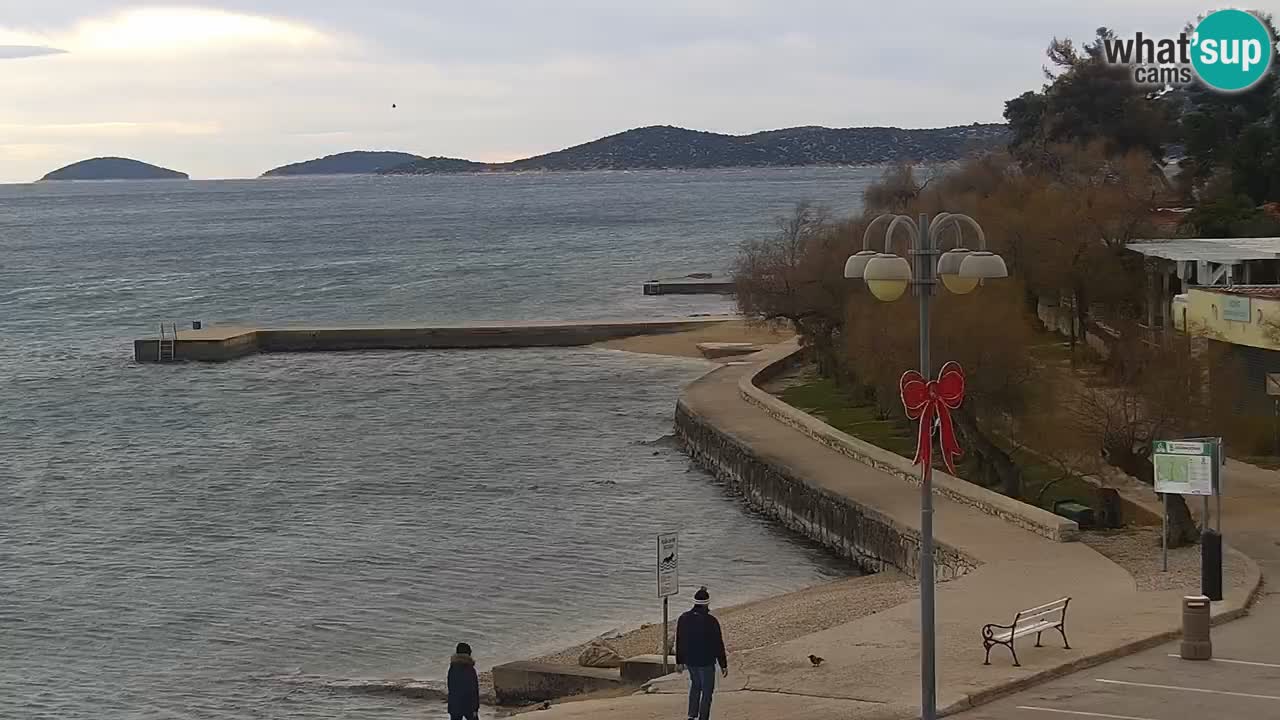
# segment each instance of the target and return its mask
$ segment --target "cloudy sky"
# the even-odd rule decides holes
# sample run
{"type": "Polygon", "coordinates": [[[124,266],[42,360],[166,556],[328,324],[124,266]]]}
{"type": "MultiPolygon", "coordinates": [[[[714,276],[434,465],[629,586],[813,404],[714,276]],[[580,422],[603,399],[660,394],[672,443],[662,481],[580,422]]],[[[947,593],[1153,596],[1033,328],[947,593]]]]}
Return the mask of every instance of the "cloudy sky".
{"type": "Polygon", "coordinates": [[[140,0],[0,0],[0,182],[22,182],[87,156],[129,156],[208,178],[254,176],[276,165],[350,149],[391,149],[492,161],[529,156],[645,124],[666,124],[733,133],[798,125],[927,127],[1000,120],[1003,100],[1040,84],[1044,48],[1053,35],[1086,38],[1102,23],[1120,31],[1171,34],[1210,5],[1180,0],[969,0],[965,2],[905,0],[465,0],[192,0],[189,4],[140,0]]]}

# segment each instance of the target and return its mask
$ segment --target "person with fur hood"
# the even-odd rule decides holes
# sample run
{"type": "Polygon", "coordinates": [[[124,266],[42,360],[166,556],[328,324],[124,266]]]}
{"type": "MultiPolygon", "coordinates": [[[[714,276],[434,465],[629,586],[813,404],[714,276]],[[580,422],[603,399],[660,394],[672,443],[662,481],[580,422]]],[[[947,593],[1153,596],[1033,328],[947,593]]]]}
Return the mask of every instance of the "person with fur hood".
{"type": "Polygon", "coordinates": [[[451,658],[447,679],[448,703],[448,710],[451,720],[479,720],[479,683],[471,648],[467,643],[457,643],[455,654],[451,658]]]}

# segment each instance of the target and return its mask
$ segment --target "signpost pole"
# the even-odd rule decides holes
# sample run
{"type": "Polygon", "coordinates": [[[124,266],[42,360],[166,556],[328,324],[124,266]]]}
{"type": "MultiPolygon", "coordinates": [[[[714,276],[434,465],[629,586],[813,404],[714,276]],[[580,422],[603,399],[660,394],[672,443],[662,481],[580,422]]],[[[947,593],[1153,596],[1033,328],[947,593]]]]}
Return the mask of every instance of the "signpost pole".
{"type": "Polygon", "coordinates": [[[1168,494],[1166,493],[1161,495],[1163,503],[1162,546],[1162,572],[1168,572],[1168,519],[1169,511],[1168,494]]]}
{"type": "Polygon", "coordinates": [[[1218,437],[1216,446],[1217,464],[1214,470],[1214,485],[1213,489],[1216,497],[1216,525],[1219,536],[1221,535],[1222,509],[1221,469],[1225,466],[1226,462],[1225,451],[1223,444],[1222,439],[1218,437]]]}
{"type": "Polygon", "coordinates": [[[669,597],[663,596],[663,631],[662,648],[663,652],[662,665],[662,669],[664,676],[670,672],[668,664],[668,658],[670,654],[670,647],[668,625],[669,627],[668,611],[669,597]]]}

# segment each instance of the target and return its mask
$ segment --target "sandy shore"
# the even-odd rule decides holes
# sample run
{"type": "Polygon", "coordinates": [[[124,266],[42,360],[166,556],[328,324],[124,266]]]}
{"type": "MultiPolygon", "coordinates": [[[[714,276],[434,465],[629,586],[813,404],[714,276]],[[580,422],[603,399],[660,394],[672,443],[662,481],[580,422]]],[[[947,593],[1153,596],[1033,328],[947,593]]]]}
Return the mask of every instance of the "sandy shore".
{"type": "Polygon", "coordinates": [[[759,325],[743,320],[735,320],[727,322],[713,324],[703,328],[678,332],[631,337],[608,341],[595,345],[599,347],[642,353],[686,357],[703,357],[696,344],[710,342],[733,343],[742,342],[753,343],[761,346],[774,344],[790,339],[795,333],[788,327],[778,327],[759,325]]]}
{"type": "MultiPolygon", "coordinates": [[[[911,600],[915,595],[915,584],[908,578],[893,570],[879,574],[849,578],[734,606],[720,608],[712,607],[723,628],[729,653],[738,652],[787,641],[861,618],[911,600]]],[[[624,657],[659,653],[661,645],[661,623],[645,625],[603,641],[624,657]]],[[[580,653],[590,643],[583,643],[535,660],[576,666],[580,653]]],[[[676,619],[691,601],[686,598],[673,598],[670,633],[674,634],[676,619]]]]}

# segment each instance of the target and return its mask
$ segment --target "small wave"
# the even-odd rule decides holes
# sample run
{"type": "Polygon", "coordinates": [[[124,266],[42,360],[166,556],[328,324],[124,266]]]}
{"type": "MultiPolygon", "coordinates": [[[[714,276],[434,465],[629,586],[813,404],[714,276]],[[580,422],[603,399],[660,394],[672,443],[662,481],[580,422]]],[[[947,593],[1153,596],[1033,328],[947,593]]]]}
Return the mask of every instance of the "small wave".
{"type": "Polygon", "coordinates": [[[321,688],[332,691],[359,694],[381,694],[435,700],[447,700],[447,686],[445,681],[413,678],[339,678],[295,673],[286,675],[279,675],[271,678],[283,684],[321,688]]]}
{"type": "Polygon", "coordinates": [[[323,687],[330,690],[362,694],[382,694],[433,700],[447,700],[448,695],[446,683],[438,681],[411,679],[340,679],[323,683],[323,687]]]}

